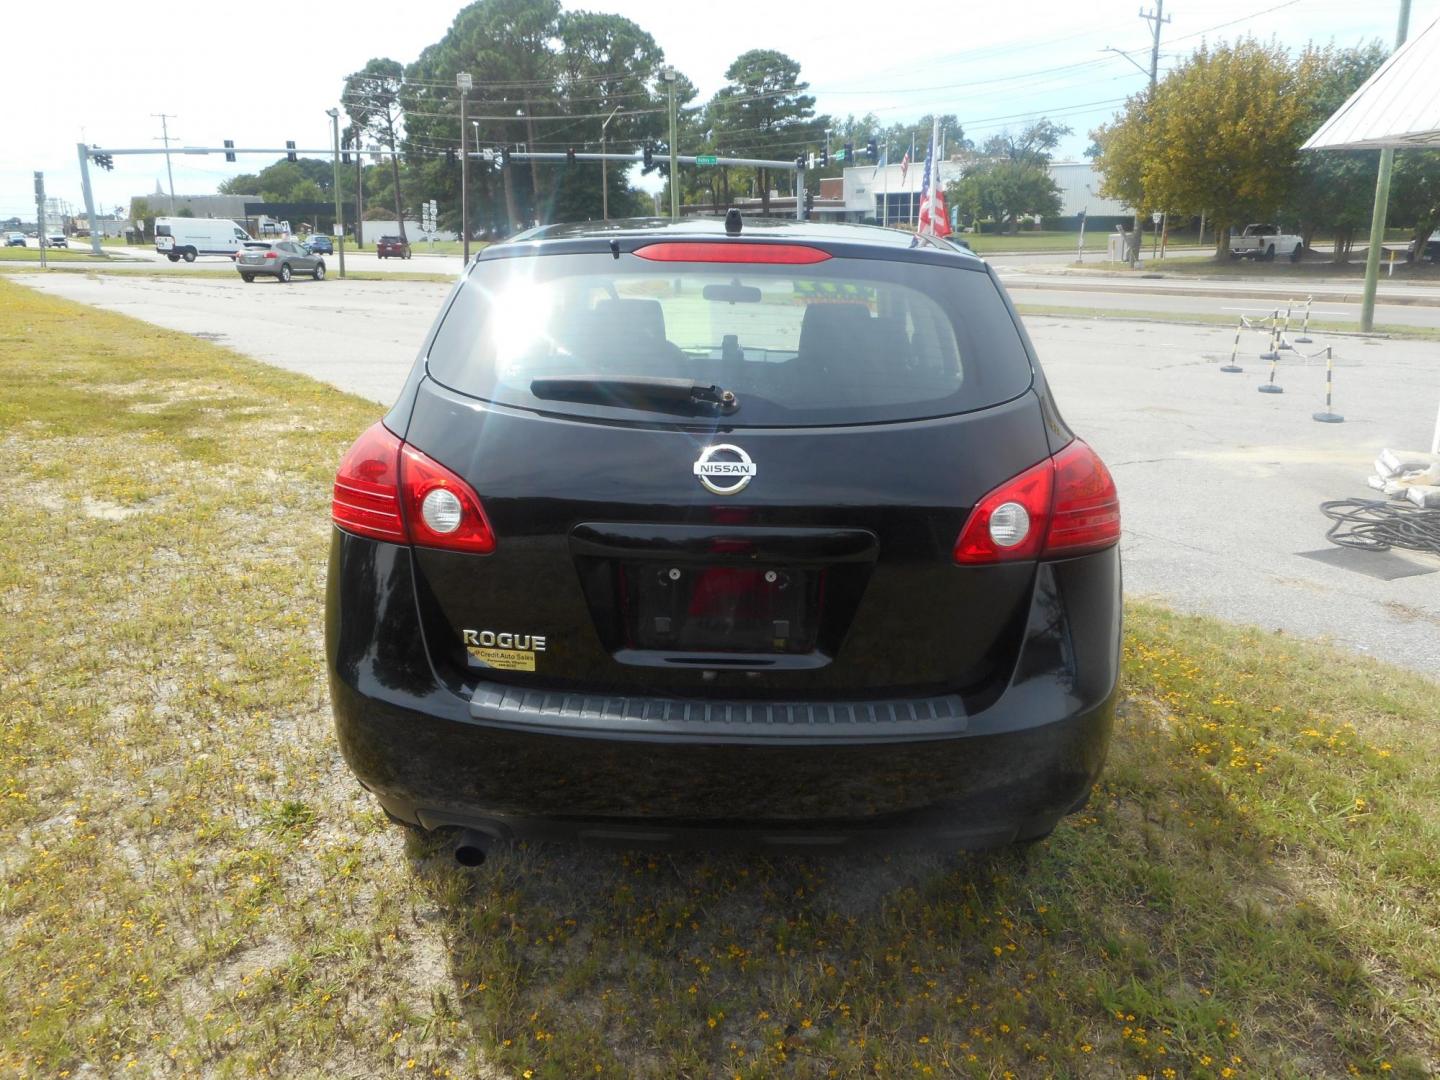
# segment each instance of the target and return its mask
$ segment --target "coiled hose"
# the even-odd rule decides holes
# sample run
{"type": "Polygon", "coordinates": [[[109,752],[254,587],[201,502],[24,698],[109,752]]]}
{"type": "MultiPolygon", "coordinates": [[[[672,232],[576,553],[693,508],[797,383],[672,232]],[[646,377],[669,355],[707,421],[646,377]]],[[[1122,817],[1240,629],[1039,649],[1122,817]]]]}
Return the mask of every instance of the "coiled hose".
{"type": "Polygon", "coordinates": [[[1327,532],[1327,539],[1338,545],[1366,550],[1384,551],[1394,547],[1440,555],[1440,510],[1423,508],[1406,503],[1359,499],[1326,501],[1320,505],[1321,511],[1334,522],[1327,532]]]}

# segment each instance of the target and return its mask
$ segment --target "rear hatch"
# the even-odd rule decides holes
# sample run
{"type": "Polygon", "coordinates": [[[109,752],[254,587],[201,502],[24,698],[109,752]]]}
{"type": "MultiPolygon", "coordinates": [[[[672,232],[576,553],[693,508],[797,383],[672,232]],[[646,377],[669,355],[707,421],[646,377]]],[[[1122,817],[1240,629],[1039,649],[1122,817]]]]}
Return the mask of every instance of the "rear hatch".
{"type": "Polygon", "coordinates": [[[722,694],[727,697],[885,696],[978,689],[1009,673],[1028,614],[1034,562],[958,567],[952,555],[957,536],[977,499],[1049,454],[1027,351],[996,283],[976,260],[932,251],[866,257],[803,246],[720,241],[696,245],[651,244],[636,251],[488,257],[478,261],[436,333],[405,439],[461,478],[477,493],[496,537],[495,551],[483,555],[425,546],[415,548],[426,642],[441,674],[459,685],[480,681],[627,694],[722,694]]]}

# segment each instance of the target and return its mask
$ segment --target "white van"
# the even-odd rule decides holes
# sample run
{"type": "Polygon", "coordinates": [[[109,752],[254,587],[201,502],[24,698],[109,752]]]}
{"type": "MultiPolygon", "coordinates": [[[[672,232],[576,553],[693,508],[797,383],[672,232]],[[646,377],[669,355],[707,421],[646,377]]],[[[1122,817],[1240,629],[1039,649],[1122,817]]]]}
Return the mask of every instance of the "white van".
{"type": "Polygon", "coordinates": [[[173,262],[183,259],[192,263],[198,255],[213,254],[233,257],[236,250],[252,238],[235,222],[223,219],[207,219],[176,217],[156,217],[154,225],[155,246],[156,252],[165,255],[173,262]]]}

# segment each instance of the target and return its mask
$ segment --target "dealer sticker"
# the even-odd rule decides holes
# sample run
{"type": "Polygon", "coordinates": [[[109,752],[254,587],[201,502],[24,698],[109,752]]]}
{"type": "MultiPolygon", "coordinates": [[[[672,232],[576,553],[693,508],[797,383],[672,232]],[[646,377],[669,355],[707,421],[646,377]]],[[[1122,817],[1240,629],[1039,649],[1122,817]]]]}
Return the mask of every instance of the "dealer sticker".
{"type": "Polygon", "coordinates": [[[522,671],[533,672],[536,668],[535,652],[531,650],[519,650],[470,646],[468,650],[469,655],[475,660],[489,668],[508,671],[522,671]]]}

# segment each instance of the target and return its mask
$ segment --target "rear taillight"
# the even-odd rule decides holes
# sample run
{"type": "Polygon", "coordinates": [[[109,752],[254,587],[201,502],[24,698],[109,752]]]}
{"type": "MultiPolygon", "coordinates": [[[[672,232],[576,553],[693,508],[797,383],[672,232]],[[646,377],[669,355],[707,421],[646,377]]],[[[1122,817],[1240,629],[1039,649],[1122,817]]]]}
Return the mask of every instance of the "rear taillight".
{"type": "Polygon", "coordinates": [[[401,495],[405,520],[409,530],[410,541],[416,545],[487,554],[495,550],[495,538],[478,496],[463,479],[412,446],[404,445],[401,451],[401,495]]]}
{"type": "Polygon", "coordinates": [[[264,257],[267,259],[274,259],[278,257],[277,253],[273,251],[266,251],[264,257]]]}
{"type": "Polygon", "coordinates": [[[360,436],[343,458],[335,478],[332,500],[332,520],[342,529],[360,535],[404,544],[407,539],[398,499],[401,440],[378,422],[360,436]]]}
{"type": "Polygon", "coordinates": [[[465,481],[376,422],[354,443],[343,459],[336,475],[332,500],[332,521],[345,531],[375,539],[484,554],[495,550],[495,538],[477,495],[465,481]]]}
{"type": "Polygon", "coordinates": [[[1113,546],[1121,537],[1117,491],[1106,466],[1088,445],[1077,439],[1057,454],[1028,469],[986,495],[975,505],[954,546],[955,562],[969,565],[1028,559],[1073,556],[1113,546]]]}

